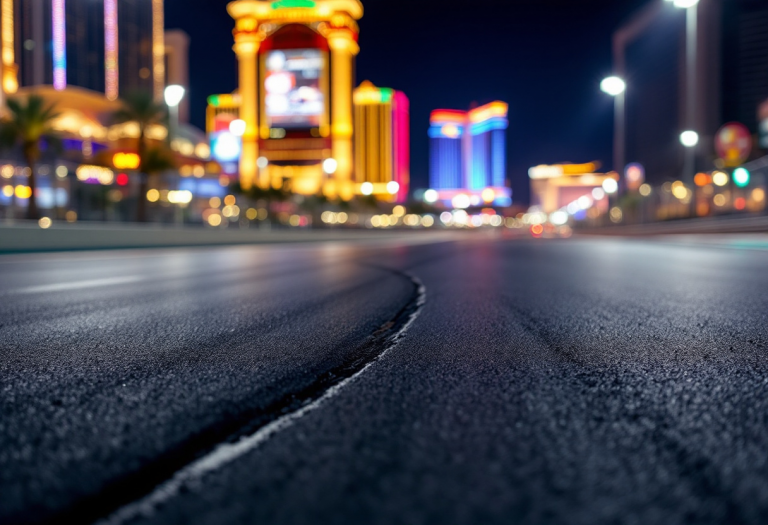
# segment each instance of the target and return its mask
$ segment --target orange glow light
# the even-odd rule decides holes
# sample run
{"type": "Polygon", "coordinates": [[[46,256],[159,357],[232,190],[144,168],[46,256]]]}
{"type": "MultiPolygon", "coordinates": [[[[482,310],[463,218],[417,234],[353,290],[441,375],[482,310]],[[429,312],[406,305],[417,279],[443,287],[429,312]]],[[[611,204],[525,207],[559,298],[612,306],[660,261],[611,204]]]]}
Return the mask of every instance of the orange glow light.
{"type": "Polygon", "coordinates": [[[702,187],[712,183],[712,177],[705,173],[699,173],[694,177],[694,182],[697,186],[702,187]]]}
{"type": "Polygon", "coordinates": [[[460,125],[465,124],[467,119],[467,112],[456,110],[445,110],[441,109],[432,111],[430,118],[430,122],[434,124],[436,123],[460,125]]]}
{"type": "Polygon", "coordinates": [[[735,209],[740,210],[744,210],[746,207],[746,201],[743,197],[739,197],[734,201],[734,205],[735,209]]]}
{"type": "Polygon", "coordinates": [[[499,101],[495,101],[485,105],[469,111],[469,118],[470,122],[475,123],[483,122],[493,118],[506,118],[508,113],[508,104],[499,101]]]}

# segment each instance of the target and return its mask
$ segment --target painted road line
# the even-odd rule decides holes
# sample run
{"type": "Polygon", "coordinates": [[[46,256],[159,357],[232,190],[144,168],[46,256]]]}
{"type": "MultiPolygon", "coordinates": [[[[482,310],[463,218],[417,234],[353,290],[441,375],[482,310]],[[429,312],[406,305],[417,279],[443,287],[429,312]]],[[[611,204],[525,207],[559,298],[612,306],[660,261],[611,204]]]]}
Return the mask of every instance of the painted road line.
{"type": "Polygon", "coordinates": [[[144,279],[139,276],[127,276],[121,277],[72,282],[33,286],[10,291],[11,294],[29,294],[53,292],[66,291],[124,284],[138,282],[144,279]]]}

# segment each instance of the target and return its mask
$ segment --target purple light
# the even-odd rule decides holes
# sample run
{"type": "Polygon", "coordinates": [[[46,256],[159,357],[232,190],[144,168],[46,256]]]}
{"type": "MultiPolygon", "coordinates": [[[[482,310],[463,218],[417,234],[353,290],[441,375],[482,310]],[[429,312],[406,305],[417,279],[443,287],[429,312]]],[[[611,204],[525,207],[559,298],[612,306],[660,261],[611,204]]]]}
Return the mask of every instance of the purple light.
{"type": "Polygon", "coordinates": [[[52,21],[53,43],[53,79],[54,89],[59,90],[65,89],[67,85],[66,70],[66,33],[65,10],[65,0],[52,0],[52,21]]]}
{"type": "Polygon", "coordinates": [[[104,0],[104,7],[105,31],[105,66],[106,76],[105,80],[106,90],[106,95],[109,100],[116,100],[118,96],[118,35],[117,12],[117,0],[104,0]]]}

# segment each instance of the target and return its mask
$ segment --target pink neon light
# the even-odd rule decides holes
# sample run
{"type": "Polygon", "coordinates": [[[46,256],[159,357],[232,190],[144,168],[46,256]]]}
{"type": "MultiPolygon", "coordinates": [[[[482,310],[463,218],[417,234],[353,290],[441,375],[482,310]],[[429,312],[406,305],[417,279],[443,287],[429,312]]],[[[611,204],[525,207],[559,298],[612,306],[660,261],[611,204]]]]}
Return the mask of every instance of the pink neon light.
{"type": "Polygon", "coordinates": [[[107,98],[114,101],[118,96],[118,35],[117,12],[117,0],[104,0],[104,7],[105,31],[105,66],[106,76],[105,81],[107,98]]]}
{"type": "Polygon", "coordinates": [[[399,191],[397,197],[397,202],[404,202],[407,200],[410,186],[410,147],[409,124],[409,100],[403,92],[396,91],[394,95],[393,106],[393,122],[394,136],[393,140],[394,148],[394,179],[399,185],[399,191]]]}
{"type": "Polygon", "coordinates": [[[66,59],[66,33],[65,10],[65,0],[52,0],[52,22],[53,44],[53,85],[56,90],[61,90],[65,89],[67,85],[66,70],[67,66],[66,59]]]}

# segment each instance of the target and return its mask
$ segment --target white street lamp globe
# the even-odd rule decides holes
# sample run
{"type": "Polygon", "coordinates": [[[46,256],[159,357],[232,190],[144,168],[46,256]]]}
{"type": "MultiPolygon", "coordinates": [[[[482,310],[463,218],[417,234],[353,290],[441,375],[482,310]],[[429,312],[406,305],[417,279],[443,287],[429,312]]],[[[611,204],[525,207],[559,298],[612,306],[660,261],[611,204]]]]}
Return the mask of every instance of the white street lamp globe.
{"type": "Polygon", "coordinates": [[[689,148],[694,147],[699,143],[699,136],[697,132],[688,130],[681,133],[680,137],[680,141],[682,145],[689,148]]]}
{"type": "Polygon", "coordinates": [[[368,196],[372,195],[374,190],[373,184],[369,182],[363,182],[361,186],[360,190],[363,195],[368,196]]]}
{"type": "Polygon", "coordinates": [[[390,181],[387,185],[386,187],[389,194],[393,195],[397,194],[400,190],[400,184],[394,181],[390,181]]]}
{"type": "Polygon", "coordinates": [[[606,78],[601,82],[600,86],[601,90],[611,96],[617,96],[625,92],[626,88],[626,84],[624,80],[619,77],[615,76],[611,76],[606,78]]]}
{"type": "Polygon", "coordinates": [[[245,134],[246,128],[246,122],[241,119],[236,119],[230,122],[229,129],[230,132],[237,137],[241,137],[245,134]]]}
{"type": "Polygon", "coordinates": [[[170,85],[165,88],[164,93],[164,97],[166,104],[170,107],[177,107],[184,97],[185,93],[185,88],[180,85],[170,85]]]}

